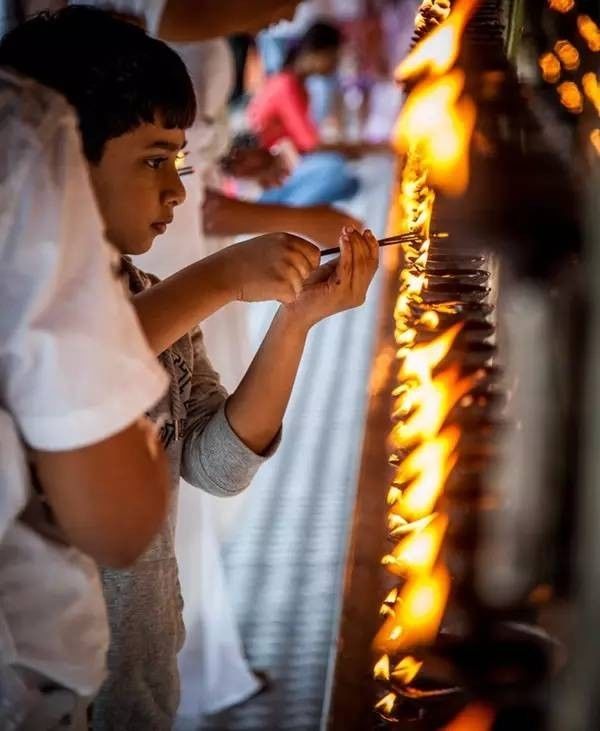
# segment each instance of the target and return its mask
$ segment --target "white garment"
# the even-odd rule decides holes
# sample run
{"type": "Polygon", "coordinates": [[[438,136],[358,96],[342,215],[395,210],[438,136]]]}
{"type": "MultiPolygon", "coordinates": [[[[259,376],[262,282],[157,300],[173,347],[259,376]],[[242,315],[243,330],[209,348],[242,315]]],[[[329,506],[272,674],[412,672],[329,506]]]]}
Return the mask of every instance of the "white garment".
{"type": "Polygon", "coordinates": [[[2,459],[0,470],[1,518],[0,571],[1,664],[27,667],[83,695],[93,694],[103,681],[108,635],[106,612],[95,564],[77,550],[50,542],[15,518],[31,494],[20,439],[40,450],[69,450],[100,441],[128,426],[160,399],[169,381],[148,347],[116,273],[118,258],[106,244],[81,151],[76,119],[63,98],[33,82],[0,69],[0,119],[2,123],[2,145],[0,149],[0,399],[0,444],[12,460],[2,459]]]}
{"type": "Polygon", "coordinates": [[[69,0],[69,4],[81,4],[90,5],[104,9],[110,9],[116,12],[133,16],[143,21],[147,32],[153,36],[157,36],[162,16],[167,0],[69,0]]]}
{"type": "MultiPolygon", "coordinates": [[[[231,604],[228,597],[216,526],[220,505],[237,503],[240,497],[219,499],[190,486],[182,480],[180,486],[176,535],[176,551],[181,589],[184,601],[183,618],[187,637],[178,657],[181,693],[177,728],[196,728],[200,717],[223,709],[247,699],[258,691],[260,684],[247,665],[231,604]]],[[[228,44],[221,39],[201,43],[179,44],[173,48],[183,56],[193,81],[198,103],[198,118],[193,127],[187,131],[189,164],[195,166],[196,174],[183,177],[187,193],[186,201],[177,209],[174,222],[147,254],[136,258],[136,264],[164,278],[229,243],[203,235],[201,209],[206,181],[213,180],[215,163],[229,148],[229,136],[226,121],[226,104],[233,81],[233,65],[228,44]]],[[[202,323],[204,341],[212,362],[228,391],[236,386],[250,359],[245,312],[241,303],[233,303],[202,323]]]]}

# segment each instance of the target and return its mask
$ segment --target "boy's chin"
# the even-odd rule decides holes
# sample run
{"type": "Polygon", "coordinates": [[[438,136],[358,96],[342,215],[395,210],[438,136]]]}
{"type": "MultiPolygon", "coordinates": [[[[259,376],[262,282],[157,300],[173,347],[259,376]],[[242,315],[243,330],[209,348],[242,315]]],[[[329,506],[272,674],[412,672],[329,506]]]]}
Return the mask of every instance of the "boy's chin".
{"type": "Polygon", "coordinates": [[[131,255],[141,255],[148,252],[152,248],[156,235],[147,237],[143,240],[138,240],[134,242],[130,242],[127,253],[131,255]]]}

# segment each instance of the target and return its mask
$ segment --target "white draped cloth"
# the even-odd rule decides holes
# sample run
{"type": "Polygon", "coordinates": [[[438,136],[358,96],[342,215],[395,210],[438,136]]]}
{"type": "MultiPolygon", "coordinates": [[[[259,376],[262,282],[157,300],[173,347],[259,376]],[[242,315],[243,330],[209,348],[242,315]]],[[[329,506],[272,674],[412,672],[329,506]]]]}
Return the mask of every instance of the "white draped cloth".
{"type": "MultiPolygon", "coordinates": [[[[178,658],[181,686],[178,727],[192,727],[204,715],[214,713],[247,699],[259,690],[260,683],[247,665],[226,584],[217,529],[219,499],[190,486],[182,480],[179,499],[176,547],[184,606],[183,618],[186,630],[186,640],[178,658]]],[[[194,84],[198,101],[197,123],[187,132],[188,152],[186,163],[194,166],[197,173],[183,177],[187,193],[186,202],[179,208],[167,233],[156,241],[151,251],[137,259],[136,265],[163,278],[230,243],[202,235],[201,207],[205,187],[215,175],[215,163],[229,146],[226,105],[233,80],[233,66],[228,44],[221,39],[200,43],[179,45],[175,47],[185,60],[194,84]]],[[[250,360],[249,341],[243,304],[228,306],[201,324],[210,359],[228,390],[235,388],[250,360]]]]}

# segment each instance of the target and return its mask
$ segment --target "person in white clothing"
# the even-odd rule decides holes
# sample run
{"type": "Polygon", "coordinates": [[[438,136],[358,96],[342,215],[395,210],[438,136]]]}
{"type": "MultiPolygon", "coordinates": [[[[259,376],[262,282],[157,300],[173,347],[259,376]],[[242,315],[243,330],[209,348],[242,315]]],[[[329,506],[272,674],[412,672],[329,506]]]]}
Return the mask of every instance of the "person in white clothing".
{"type": "Polygon", "coordinates": [[[108,631],[105,608],[94,559],[117,567],[131,563],[145,549],[165,516],[168,481],[164,457],[142,416],[161,398],[168,380],[151,353],[120,282],[118,260],[105,238],[83,160],[75,116],[62,97],[30,80],[0,68],[0,126],[3,142],[0,158],[0,498],[0,728],[7,730],[25,728],[47,731],[75,709],[77,698],[93,696],[104,678],[108,631]],[[125,451],[130,457],[125,465],[120,458],[125,451]]]}

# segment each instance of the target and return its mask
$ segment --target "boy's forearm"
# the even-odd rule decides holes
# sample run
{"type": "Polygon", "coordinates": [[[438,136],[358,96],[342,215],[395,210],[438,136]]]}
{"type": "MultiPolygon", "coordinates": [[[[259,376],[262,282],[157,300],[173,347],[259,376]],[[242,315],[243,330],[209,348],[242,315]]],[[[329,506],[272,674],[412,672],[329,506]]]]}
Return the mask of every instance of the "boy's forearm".
{"type": "Polygon", "coordinates": [[[279,431],[290,397],[304,348],[309,327],[288,315],[284,307],[279,309],[257,354],[237,389],[227,401],[226,412],[227,418],[232,428],[244,443],[257,454],[263,454],[273,441],[279,431]]]}
{"type": "Polygon", "coordinates": [[[132,301],[147,339],[154,353],[158,355],[163,352],[202,321],[222,307],[236,298],[236,289],[235,284],[228,275],[224,257],[218,252],[186,268],[148,289],[134,296],[132,301]]]}

